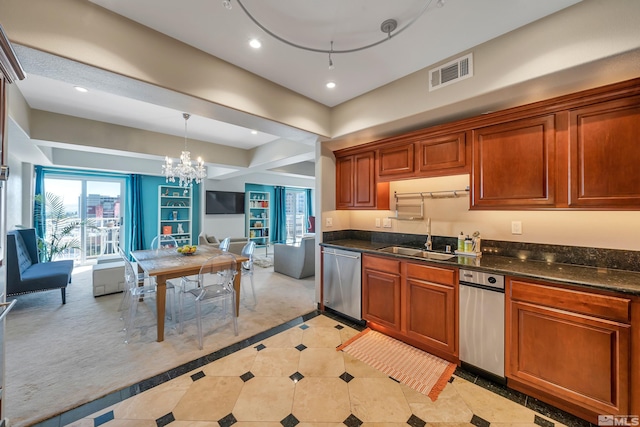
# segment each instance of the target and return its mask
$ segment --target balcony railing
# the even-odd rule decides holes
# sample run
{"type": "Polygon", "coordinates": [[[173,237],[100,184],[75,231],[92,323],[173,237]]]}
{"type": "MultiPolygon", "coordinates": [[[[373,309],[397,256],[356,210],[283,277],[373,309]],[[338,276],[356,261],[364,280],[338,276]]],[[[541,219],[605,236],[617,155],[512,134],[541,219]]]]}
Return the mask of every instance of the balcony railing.
{"type": "MultiPolygon", "coordinates": [[[[91,220],[93,227],[86,227],[84,247],[84,250],[72,249],[63,252],[57,255],[55,259],[70,259],[76,262],[82,262],[82,256],[84,251],[84,260],[91,260],[103,255],[117,254],[120,240],[120,225],[112,219],[95,218],[91,220]]],[[[81,230],[78,228],[69,236],[62,239],[62,242],[75,240],[81,242],[81,230]]],[[[47,229],[52,229],[48,224],[47,229]]]]}

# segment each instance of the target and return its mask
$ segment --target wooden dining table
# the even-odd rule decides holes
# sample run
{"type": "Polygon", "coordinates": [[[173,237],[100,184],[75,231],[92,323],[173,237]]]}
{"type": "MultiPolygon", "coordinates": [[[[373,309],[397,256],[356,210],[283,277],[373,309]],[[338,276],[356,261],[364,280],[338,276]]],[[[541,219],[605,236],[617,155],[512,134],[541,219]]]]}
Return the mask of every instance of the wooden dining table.
{"type": "MultiPolygon", "coordinates": [[[[139,271],[144,272],[149,276],[155,278],[157,289],[156,303],[157,311],[157,342],[164,341],[164,331],[166,304],[166,284],[167,280],[198,274],[202,265],[212,256],[223,253],[220,249],[204,246],[197,246],[197,250],[194,254],[185,255],[178,253],[175,248],[154,250],[142,250],[132,251],[131,255],[137,263],[139,271]]],[[[231,253],[230,254],[235,256],[237,273],[234,279],[234,287],[236,294],[236,316],[239,316],[239,302],[242,262],[249,261],[247,257],[231,253]]]]}

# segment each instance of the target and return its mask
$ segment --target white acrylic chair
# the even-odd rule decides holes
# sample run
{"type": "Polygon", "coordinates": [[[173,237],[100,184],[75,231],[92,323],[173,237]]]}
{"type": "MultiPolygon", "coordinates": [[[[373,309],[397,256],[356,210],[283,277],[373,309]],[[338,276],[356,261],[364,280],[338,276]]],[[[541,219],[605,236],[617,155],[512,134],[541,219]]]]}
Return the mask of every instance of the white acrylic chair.
{"type": "MultiPolygon", "coordinates": [[[[178,246],[177,240],[171,235],[160,234],[153,239],[149,248],[156,251],[165,250],[176,250],[178,246]]],[[[171,320],[176,320],[175,312],[176,298],[175,294],[178,292],[176,285],[170,281],[166,281],[166,296],[167,294],[170,309],[167,314],[167,317],[171,320]]]]}
{"type": "Polygon", "coordinates": [[[125,321],[125,343],[129,343],[131,336],[131,332],[134,326],[138,303],[143,303],[147,296],[154,295],[157,293],[155,282],[147,282],[148,284],[140,286],[139,277],[128,258],[124,257],[125,267],[125,285],[126,289],[125,294],[128,300],[128,314],[124,317],[125,321]]]}
{"type": "MultiPolygon", "coordinates": [[[[242,277],[249,276],[250,280],[252,296],[253,296],[253,304],[254,306],[257,302],[254,285],[253,272],[254,272],[253,255],[256,245],[254,241],[250,241],[242,248],[241,255],[250,259],[241,263],[241,271],[242,277]]],[[[243,284],[241,287],[241,294],[245,287],[243,284]]],[[[246,294],[246,291],[243,292],[246,294]]]]}
{"type": "MultiPolygon", "coordinates": [[[[128,285],[127,287],[126,276],[127,273],[125,268],[125,285],[122,299],[119,306],[118,311],[124,312],[129,308],[130,296],[130,290],[128,285]]],[[[131,264],[128,257],[120,246],[118,250],[120,256],[125,263],[131,264]]],[[[136,275],[139,286],[144,285],[145,278],[143,273],[141,273],[136,275]]],[[[124,313],[121,317],[121,320],[126,320],[124,313]]]]}
{"type": "Polygon", "coordinates": [[[231,313],[235,336],[238,335],[238,327],[236,314],[236,293],[233,284],[236,273],[236,260],[234,255],[226,253],[222,253],[214,256],[205,261],[199,270],[197,287],[179,293],[180,298],[179,307],[179,332],[183,334],[184,328],[184,311],[185,295],[191,295],[195,297],[195,312],[197,327],[199,348],[203,349],[202,305],[207,301],[213,302],[220,301],[223,305],[225,313],[227,313],[227,304],[231,306],[231,313]]]}
{"type": "Polygon", "coordinates": [[[219,245],[219,249],[224,252],[228,252],[230,244],[230,237],[226,237],[221,241],[219,245]]]}

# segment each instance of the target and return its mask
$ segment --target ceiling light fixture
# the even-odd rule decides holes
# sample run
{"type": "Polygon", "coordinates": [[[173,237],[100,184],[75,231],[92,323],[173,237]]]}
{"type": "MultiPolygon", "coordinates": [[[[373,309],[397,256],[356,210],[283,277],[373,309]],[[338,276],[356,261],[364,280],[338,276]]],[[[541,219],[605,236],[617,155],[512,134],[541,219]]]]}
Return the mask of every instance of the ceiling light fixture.
{"type": "Polygon", "coordinates": [[[88,91],[89,90],[85,88],[80,86],[74,86],[74,89],[79,92],[83,93],[87,93],[88,91]]]}
{"type": "MultiPolygon", "coordinates": [[[[424,6],[407,22],[402,27],[398,28],[398,22],[394,19],[387,19],[381,23],[380,29],[386,36],[374,42],[353,48],[335,50],[333,47],[333,39],[330,43],[330,49],[324,49],[301,45],[288,40],[283,37],[276,34],[261,23],[249,12],[242,2],[242,0],[236,0],[236,1],[245,14],[260,28],[272,37],[292,47],[308,51],[327,54],[329,55],[329,69],[333,69],[334,65],[332,58],[332,54],[350,53],[367,49],[378,45],[385,42],[398,35],[408,28],[419,18],[425,13],[433,0],[425,0],[424,6]]],[[[231,0],[224,0],[222,3],[226,9],[232,9],[231,0]]],[[[444,4],[444,0],[437,0],[437,6],[441,8],[444,4]]]]}
{"type": "Polygon", "coordinates": [[[326,84],[326,86],[327,88],[332,89],[336,87],[336,83],[332,81],[331,81],[326,84]]]}
{"type": "Polygon", "coordinates": [[[259,49],[261,46],[261,42],[257,39],[251,39],[249,43],[250,46],[255,49],[259,49]]]}
{"type": "Polygon", "coordinates": [[[180,159],[180,163],[173,167],[173,161],[169,157],[165,157],[165,164],[161,167],[166,178],[166,182],[175,182],[177,177],[180,187],[187,187],[191,185],[193,181],[199,184],[206,176],[206,170],[204,166],[204,162],[199,156],[197,160],[197,164],[192,164],[190,157],[190,153],[187,149],[187,122],[191,115],[183,112],[183,117],[185,121],[184,149],[181,154],[180,159]]]}

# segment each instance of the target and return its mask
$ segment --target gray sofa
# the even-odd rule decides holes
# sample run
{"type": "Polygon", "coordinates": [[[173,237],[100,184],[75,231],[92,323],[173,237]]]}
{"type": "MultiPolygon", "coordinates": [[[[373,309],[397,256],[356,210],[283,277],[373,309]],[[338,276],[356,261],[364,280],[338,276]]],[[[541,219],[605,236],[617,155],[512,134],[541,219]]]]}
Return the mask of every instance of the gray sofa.
{"type": "Polygon", "coordinates": [[[73,266],[73,260],[64,260],[40,263],[39,260],[35,228],[14,230],[7,233],[7,296],[19,295],[27,293],[57,289],[61,289],[62,303],[66,304],[66,287],[71,281],[73,266]]]}
{"type": "MultiPolygon", "coordinates": [[[[248,242],[248,237],[232,237],[230,239],[229,252],[240,255],[243,248],[248,242]]],[[[198,245],[207,245],[215,247],[219,247],[220,242],[217,237],[202,232],[198,237],[198,245]]]]}
{"type": "Polygon", "coordinates": [[[274,244],[274,272],[280,273],[298,279],[309,277],[315,275],[315,236],[307,236],[302,238],[300,242],[293,244],[274,244]]]}

